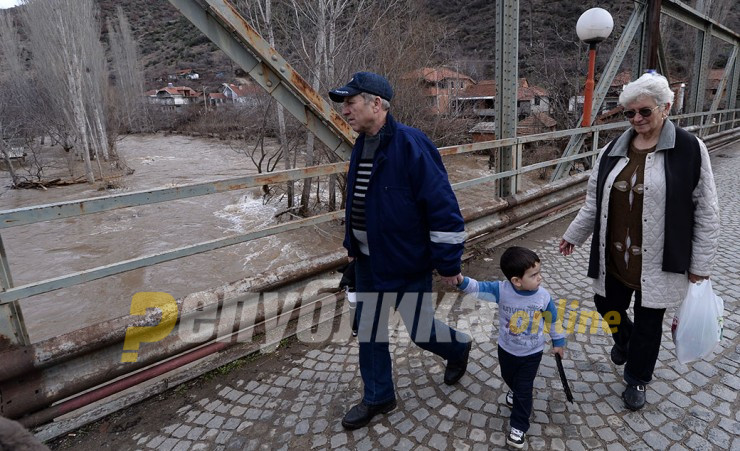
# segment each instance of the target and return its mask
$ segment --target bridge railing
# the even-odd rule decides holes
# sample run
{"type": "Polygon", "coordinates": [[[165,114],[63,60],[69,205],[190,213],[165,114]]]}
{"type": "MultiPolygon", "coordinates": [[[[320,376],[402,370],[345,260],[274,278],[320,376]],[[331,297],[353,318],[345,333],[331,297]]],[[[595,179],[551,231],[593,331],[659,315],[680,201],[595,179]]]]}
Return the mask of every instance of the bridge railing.
{"type": "MultiPolygon", "coordinates": [[[[0,281],[2,288],[0,295],[0,307],[11,308],[5,315],[0,314],[0,334],[19,344],[30,344],[16,301],[21,299],[153,265],[303,228],[309,227],[343,218],[344,213],[340,210],[244,233],[160,252],[18,286],[13,286],[11,272],[1,234],[0,239],[0,281]]],[[[348,161],[310,167],[187,185],[26,207],[0,211],[0,230],[47,221],[72,218],[129,207],[140,206],[244,189],[320,176],[347,173],[348,161]]],[[[594,159],[598,153],[599,133],[626,129],[630,124],[626,121],[510,138],[439,148],[443,156],[487,151],[509,147],[515,154],[514,169],[455,183],[452,188],[458,190],[507,178],[517,179],[525,173],[586,158],[594,159]],[[525,144],[555,140],[581,134],[592,135],[592,149],[578,154],[522,166],[522,154],[525,144]]],[[[696,121],[700,124],[686,127],[700,136],[736,128],[739,109],[671,116],[675,122],[696,121]]]]}

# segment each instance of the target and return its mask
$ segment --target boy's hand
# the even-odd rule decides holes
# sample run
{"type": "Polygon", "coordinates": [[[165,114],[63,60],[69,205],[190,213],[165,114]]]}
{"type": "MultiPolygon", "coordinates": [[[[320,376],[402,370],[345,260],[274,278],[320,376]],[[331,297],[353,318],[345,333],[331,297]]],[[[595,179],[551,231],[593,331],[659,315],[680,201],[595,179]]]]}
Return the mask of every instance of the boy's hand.
{"type": "Polygon", "coordinates": [[[564,358],[564,347],[553,347],[552,349],[552,353],[560,355],[561,358],[564,358]]]}

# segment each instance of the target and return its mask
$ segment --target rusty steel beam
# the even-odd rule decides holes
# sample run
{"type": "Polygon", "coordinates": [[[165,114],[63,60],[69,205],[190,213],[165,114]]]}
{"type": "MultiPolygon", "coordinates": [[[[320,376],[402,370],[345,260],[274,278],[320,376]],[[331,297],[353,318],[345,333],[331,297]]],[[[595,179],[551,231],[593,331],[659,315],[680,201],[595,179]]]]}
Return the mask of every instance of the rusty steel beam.
{"type": "Polygon", "coordinates": [[[344,160],[349,160],[352,145],[356,135],[349,125],[333,107],[301,77],[299,73],[243,18],[232,4],[225,0],[170,0],[171,3],[207,37],[230,57],[262,87],[331,150],[344,160]]]}

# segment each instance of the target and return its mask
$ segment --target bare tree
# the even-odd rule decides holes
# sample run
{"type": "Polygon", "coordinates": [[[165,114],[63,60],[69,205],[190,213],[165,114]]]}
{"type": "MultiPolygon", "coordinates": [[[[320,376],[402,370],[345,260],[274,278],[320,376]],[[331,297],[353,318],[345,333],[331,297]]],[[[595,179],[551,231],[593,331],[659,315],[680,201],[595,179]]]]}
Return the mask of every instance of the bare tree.
{"type": "MultiPolygon", "coordinates": [[[[239,2],[239,7],[246,12],[251,21],[252,25],[263,34],[266,32],[270,46],[276,49],[275,30],[273,15],[272,0],[248,1],[243,0],[239,2]]],[[[279,132],[278,137],[281,148],[281,157],[284,162],[284,169],[288,170],[292,168],[292,162],[286,124],[284,109],[283,105],[277,104],[276,113],[278,122],[279,132]]],[[[291,210],[294,205],[294,181],[288,181],[286,185],[288,206],[291,210]]]]}
{"type": "Polygon", "coordinates": [[[143,73],[139,60],[137,43],[134,37],[130,26],[121,6],[117,6],[117,21],[108,20],[109,41],[112,58],[113,70],[116,81],[114,100],[117,108],[119,122],[125,124],[126,131],[141,131],[146,122],[147,111],[144,107],[144,90],[143,73]]]}
{"type": "Polygon", "coordinates": [[[106,116],[107,103],[107,69],[104,51],[99,36],[98,8],[94,0],[25,0],[21,13],[26,26],[33,66],[38,76],[38,89],[44,91],[47,99],[56,104],[51,110],[61,113],[81,145],[75,147],[76,154],[84,160],[86,179],[91,183],[95,181],[91,156],[108,159],[110,155],[106,116]]]}
{"type": "Polygon", "coordinates": [[[11,177],[13,186],[18,186],[20,180],[15,171],[13,160],[16,156],[13,149],[23,137],[27,120],[24,110],[24,99],[27,95],[28,86],[26,82],[22,60],[20,42],[20,38],[13,24],[11,15],[6,12],[0,12],[0,74],[0,152],[11,177]]]}

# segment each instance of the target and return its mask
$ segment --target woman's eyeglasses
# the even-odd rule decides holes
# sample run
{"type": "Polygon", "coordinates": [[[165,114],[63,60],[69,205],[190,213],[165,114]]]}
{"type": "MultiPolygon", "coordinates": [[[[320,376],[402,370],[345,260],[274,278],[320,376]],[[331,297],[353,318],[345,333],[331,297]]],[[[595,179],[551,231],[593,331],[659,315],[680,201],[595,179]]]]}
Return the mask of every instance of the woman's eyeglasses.
{"type": "Polygon", "coordinates": [[[627,110],[623,111],[623,114],[627,119],[631,119],[635,117],[638,112],[643,118],[649,117],[654,111],[660,107],[660,105],[653,108],[644,107],[646,108],[641,108],[637,111],[633,110],[627,110]]]}

